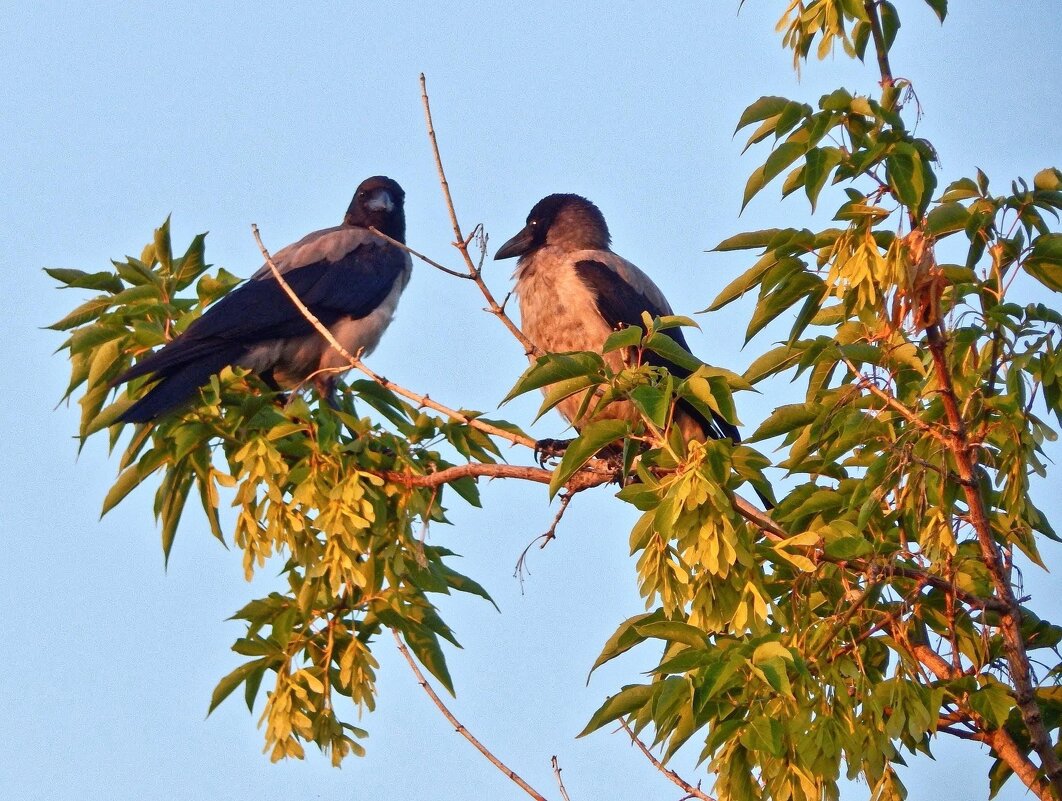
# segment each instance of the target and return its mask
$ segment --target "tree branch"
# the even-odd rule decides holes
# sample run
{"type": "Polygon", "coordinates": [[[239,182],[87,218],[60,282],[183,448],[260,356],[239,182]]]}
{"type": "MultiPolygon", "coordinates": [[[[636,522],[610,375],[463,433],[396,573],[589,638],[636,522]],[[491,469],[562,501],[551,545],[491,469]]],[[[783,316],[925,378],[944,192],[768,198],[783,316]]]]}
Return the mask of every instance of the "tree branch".
{"type": "MultiPolygon", "coordinates": [[[[476,235],[476,231],[466,238],[462,232],[446,177],[433,124],[425,76],[422,72],[419,78],[421,90],[421,98],[424,111],[427,130],[439,179],[455,237],[454,245],[462,255],[468,270],[468,277],[474,281],[488,303],[488,311],[499,319],[524,348],[528,356],[540,356],[544,352],[529,339],[522,332],[508,316],[503,305],[499,304],[483,280],[481,267],[476,265],[468,250],[469,244],[476,235]]],[[[485,249],[486,236],[482,235],[482,242],[485,249]]]]}
{"type": "Polygon", "coordinates": [[[1004,606],[1000,616],[1000,626],[1005,654],[1014,688],[1015,699],[1033,746],[1040,758],[1043,769],[1058,798],[1062,799],[1062,767],[1043,722],[1041,709],[1036,701],[1029,660],[1021,630],[1022,612],[1006,572],[977,478],[972,451],[974,445],[969,440],[946,356],[946,340],[938,325],[932,325],[926,332],[943,406],[952,432],[948,445],[956,464],[969,514],[969,521],[975,532],[983,560],[997,596],[1004,606]]]}
{"type": "Polygon", "coordinates": [[[410,247],[408,245],[393,238],[373,226],[368,229],[394,246],[408,253],[435,268],[445,273],[455,277],[471,281],[474,277],[471,275],[453,270],[444,266],[438,262],[424,255],[410,247]]]}
{"type": "Polygon", "coordinates": [[[635,734],[624,719],[620,718],[619,723],[634,743],[653,766],[672,782],[688,794],[687,798],[696,798],[705,801],[716,801],[712,797],[703,792],[698,786],[694,786],[678,775],[675,771],[665,767],[652,753],[649,749],[635,734]]]}
{"type": "MultiPolygon", "coordinates": [[[[1051,786],[1039,777],[1039,769],[1026,755],[1006,730],[1002,728],[990,729],[984,723],[971,709],[962,709],[976,725],[979,736],[966,739],[977,739],[989,745],[992,750],[1037,797],[1043,801],[1050,801],[1053,795],[1051,786]]],[[[946,681],[962,677],[961,672],[957,671],[942,657],[926,644],[909,643],[912,656],[929,669],[939,681],[946,681]]],[[[891,631],[895,639],[902,641],[895,631],[891,631]]],[[[955,732],[945,729],[949,733],[955,732]]]]}
{"type": "Polygon", "coordinates": [[[547,799],[536,791],[516,773],[499,759],[460,723],[442,701],[423,675],[406,646],[402,641],[397,631],[392,628],[392,633],[399,651],[406,660],[415,676],[418,683],[428,695],[436,706],[453,726],[457,732],[467,740],[500,771],[516,784],[526,793],[537,801],[547,801],[547,799]]]}
{"type": "Polygon", "coordinates": [[[563,801],[571,801],[563,782],[561,775],[561,769],[559,765],[558,759],[555,755],[551,757],[551,764],[563,801]]]}
{"type": "Polygon", "coordinates": [[[329,329],[323,325],[302,301],[283,277],[263,243],[257,226],[252,224],[252,232],[269,269],[283,290],[303,315],[337,353],[347,360],[350,367],[358,370],[383,387],[423,407],[430,408],[443,414],[452,419],[515,444],[519,444],[534,449],[535,441],[530,438],[487,423],[431,400],[428,396],[415,393],[377,374],[365,365],[358,356],[350,353],[337,341],[329,329]]]}
{"type": "MultiPolygon", "coordinates": [[[[401,471],[382,471],[375,473],[389,481],[409,486],[436,487],[466,477],[511,478],[525,480],[548,485],[552,478],[552,472],[538,467],[514,465],[499,463],[473,463],[475,462],[446,468],[424,474],[418,474],[401,471]]],[[[571,476],[573,477],[565,485],[569,492],[577,492],[611,482],[615,476],[615,471],[600,469],[591,465],[571,476]]]]}

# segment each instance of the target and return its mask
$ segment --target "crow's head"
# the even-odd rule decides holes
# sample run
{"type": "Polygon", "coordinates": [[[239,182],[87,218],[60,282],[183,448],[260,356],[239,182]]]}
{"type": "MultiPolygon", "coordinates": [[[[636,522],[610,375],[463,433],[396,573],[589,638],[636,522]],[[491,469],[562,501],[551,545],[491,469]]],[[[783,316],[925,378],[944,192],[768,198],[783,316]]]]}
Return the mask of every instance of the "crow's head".
{"type": "Polygon", "coordinates": [[[404,192],[398,183],[392,179],[384,176],[374,176],[363,181],[357,189],[344,218],[344,224],[363,227],[373,227],[399,241],[405,242],[404,192]]]}
{"type": "Polygon", "coordinates": [[[527,218],[525,227],[498,250],[494,259],[503,259],[527,255],[546,245],[559,247],[571,250],[594,249],[608,249],[610,241],[609,232],[603,216],[598,208],[584,197],[573,194],[553,194],[542,199],[533,207],[527,218]]]}

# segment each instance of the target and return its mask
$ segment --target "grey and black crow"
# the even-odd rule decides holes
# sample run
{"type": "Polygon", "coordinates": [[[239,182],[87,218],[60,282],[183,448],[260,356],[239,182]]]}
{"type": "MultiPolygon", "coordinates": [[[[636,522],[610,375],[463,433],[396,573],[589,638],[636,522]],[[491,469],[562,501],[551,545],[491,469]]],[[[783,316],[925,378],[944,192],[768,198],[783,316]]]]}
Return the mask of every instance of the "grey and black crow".
{"type": "MultiPolygon", "coordinates": [[[[122,415],[122,422],[147,422],[187,401],[208,378],[230,364],[251,369],[277,391],[312,379],[322,396],[332,402],[337,369],[347,364],[296,307],[265,264],[249,280],[211,306],[179,336],[116,378],[115,385],[150,373],[158,382],[122,415]]],[[[395,180],[377,175],[360,183],[340,226],[315,231],[274,254],[272,259],[284,278],[309,309],[348,351],[368,353],[375,347],[392,318],[411,271],[410,255],[369,230],[371,226],[401,243],[405,241],[404,192],[395,180]]]]}
{"type": "MultiPolygon", "coordinates": [[[[601,211],[586,198],[573,194],[554,194],[541,199],[530,211],[524,228],[497,251],[495,260],[519,257],[515,275],[523,333],[545,352],[600,351],[609,335],[623,326],[643,325],[642,312],[656,318],[674,313],[657,285],[635,265],[611,251],[609,230],[601,211]]],[[[688,439],[726,438],[740,443],[737,428],[712,411],[710,419],[685,401],[680,400],[674,420],[688,439]]],[[[636,419],[637,413],[628,401],[610,403],[595,418],[636,419]]],[[[585,421],[576,420],[582,397],[578,393],[556,406],[562,415],[578,429],[585,421]]],[[[642,361],[667,368],[675,377],[686,378],[691,371],[647,350],[642,361]]],[[[690,350],[680,327],[662,331],[685,350],[690,350]]],[[[615,371],[623,368],[623,353],[615,350],[604,358],[615,371]]]]}

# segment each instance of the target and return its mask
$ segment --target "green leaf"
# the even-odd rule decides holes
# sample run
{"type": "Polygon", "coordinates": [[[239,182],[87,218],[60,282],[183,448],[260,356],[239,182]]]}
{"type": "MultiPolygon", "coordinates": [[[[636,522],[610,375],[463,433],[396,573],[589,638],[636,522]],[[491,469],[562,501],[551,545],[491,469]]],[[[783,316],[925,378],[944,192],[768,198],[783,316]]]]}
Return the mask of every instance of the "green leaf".
{"type": "Polygon", "coordinates": [[[456,571],[441,562],[435,567],[441,574],[448,586],[457,591],[478,596],[490,602],[499,613],[501,611],[488,592],[476,581],[456,571]]]}
{"type": "Polygon", "coordinates": [[[575,394],[599,383],[599,379],[590,375],[583,375],[559,381],[549,386],[545,391],[545,397],[534,419],[537,420],[561,402],[575,394]]]}
{"type": "Polygon", "coordinates": [[[451,696],[456,696],[442,649],[436,634],[425,627],[405,619],[399,630],[402,636],[418,660],[447,690],[451,696]]]}
{"type": "Polygon", "coordinates": [[[801,352],[786,344],[775,348],[756,358],[749,366],[743,375],[745,379],[754,384],[770,376],[789,368],[798,362],[801,356],[801,352]]]}
{"type": "Polygon", "coordinates": [[[608,353],[628,347],[637,347],[641,342],[643,335],[643,330],[638,326],[628,326],[612,333],[606,340],[602,349],[602,353],[608,353]]]}
{"type": "Polygon", "coordinates": [[[1028,261],[1023,264],[1024,269],[1031,275],[1047,287],[1056,292],[1062,292],[1062,264],[1058,263],[1044,262],[1036,262],[1028,261]]]}
{"type": "Polygon", "coordinates": [[[824,551],[831,559],[854,559],[865,556],[873,551],[873,545],[862,537],[850,536],[844,536],[834,539],[826,538],[824,551]]]}
{"type": "Polygon", "coordinates": [[[723,252],[762,248],[766,247],[781,229],[766,229],[762,230],[741,233],[726,239],[721,242],[712,249],[715,252],[723,252]]]}
{"type": "Polygon", "coordinates": [[[742,211],[746,207],[752,198],[768,183],[804,153],[807,148],[806,143],[797,141],[788,141],[775,148],[762,167],[754,171],[747,182],[741,206],[742,211]]]}
{"type": "Polygon", "coordinates": [[[124,286],[120,279],[112,273],[104,271],[93,273],[87,273],[81,270],[62,268],[44,268],[44,272],[56,280],[64,284],[68,288],[81,288],[95,290],[105,290],[114,293],[120,292],[124,286]]]}
{"type": "Polygon", "coordinates": [[[661,738],[660,733],[672,727],[674,716],[684,707],[690,707],[690,684],[682,677],[668,677],[657,683],[654,689],[654,694],[652,706],[652,717],[658,733],[658,742],[661,738]]]}
{"type": "Polygon", "coordinates": [[[947,14],[948,0],[926,0],[927,3],[937,16],[940,22],[943,23],[947,14]]]}
{"type": "Polygon", "coordinates": [[[141,468],[139,464],[134,464],[123,471],[115,483],[108,492],[105,498],[100,515],[101,518],[143,481],[147,474],[141,476],[141,468]]]}
{"type": "Polygon", "coordinates": [[[950,233],[964,229],[970,217],[969,209],[957,202],[947,202],[936,207],[928,213],[926,228],[928,232],[938,237],[950,233]]]}
{"type": "Polygon", "coordinates": [[[556,494],[570,477],[577,471],[604,446],[625,436],[629,430],[629,424],[626,420],[606,419],[595,421],[584,427],[579,436],[568,445],[561,462],[554,472],[550,484],[550,499],[556,494]]]}
{"type": "Polygon", "coordinates": [[[114,260],[112,262],[119,276],[126,282],[134,286],[151,285],[158,285],[161,279],[145,264],[139,260],[128,257],[124,263],[114,260]]]}
{"type": "Polygon", "coordinates": [[[639,625],[646,625],[664,620],[664,613],[662,609],[658,609],[653,612],[636,615],[623,622],[605,644],[600,654],[590,670],[587,678],[589,682],[589,675],[601,665],[626,652],[636,645],[644,641],[647,636],[640,634],[639,625]]]}
{"type": "Polygon", "coordinates": [[[818,417],[823,409],[816,403],[799,403],[778,407],[772,413],[757,429],[751,436],[744,440],[748,443],[771,438],[810,424],[818,417]]]}
{"type": "Polygon", "coordinates": [[[782,738],[783,733],[782,724],[773,718],[761,716],[752,719],[742,733],[739,739],[742,744],[751,751],[765,752],[775,757],[781,757],[783,753],[782,738]]]}
{"type": "Polygon", "coordinates": [[[196,236],[180,260],[174,276],[175,287],[178,291],[186,288],[210,266],[205,263],[205,233],[196,236]]]}
{"type": "Polygon", "coordinates": [[[699,359],[684,348],[673,338],[663,333],[654,333],[645,342],[645,347],[663,357],[674,364],[691,371],[696,370],[704,364],[699,359]]]}
{"type": "Polygon", "coordinates": [[[522,394],[566,379],[598,373],[603,369],[604,363],[600,355],[587,352],[578,352],[574,353],[552,353],[541,356],[526,370],[506,397],[502,400],[502,404],[522,394]]]}
{"type": "Polygon", "coordinates": [[[640,623],[635,626],[638,633],[644,637],[685,644],[694,648],[705,648],[708,644],[708,639],[703,630],[689,624],[677,621],[660,620],[640,623]]]}
{"type": "Polygon", "coordinates": [[[630,399],[636,408],[659,428],[663,428],[666,422],[671,403],[670,393],[663,387],[657,387],[646,385],[640,385],[632,390],[629,394],[630,399]]]}
{"type": "Polygon", "coordinates": [[[112,296],[98,296],[80,305],[57,322],[46,327],[51,330],[64,331],[82,325],[95,319],[113,304],[112,296]]]}
{"type": "Polygon", "coordinates": [[[593,715],[582,731],[576,737],[582,737],[618,719],[639,709],[651,700],[654,688],[650,685],[633,685],[625,688],[619,693],[607,699],[593,715]]]}
{"type": "Polygon", "coordinates": [[[963,178],[955,181],[947,187],[942,197],[944,203],[981,197],[976,183],[971,179],[967,178],[963,178]]]}
{"type": "Polygon", "coordinates": [[[797,272],[789,277],[774,290],[759,300],[746,330],[745,343],[749,341],[760,331],[804,296],[812,292],[820,292],[825,283],[822,278],[810,272],[797,272]]]}
{"type": "Polygon", "coordinates": [[[993,677],[989,677],[987,685],[973,693],[969,697],[970,706],[992,726],[996,728],[1001,727],[1007,720],[1011,711],[1016,705],[1015,700],[1005,686],[993,677]]]}
{"type": "Polygon", "coordinates": [[[734,425],[741,425],[737,415],[730,388],[725,378],[718,376],[706,377],[696,374],[686,380],[682,388],[682,396],[692,401],[695,401],[720,415],[725,420],[734,425]]]}
{"type": "Polygon", "coordinates": [[[162,523],[161,539],[164,556],[164,564],[168,564],[168,559],[171,551],[179,521],[195,475],[185,467],[181,462],[170,468],[159,491],[163,493],[163,502],[159,512],[162,523]]]}
{"type": "Polygon", "coordinates": [[[263,670],[271,661],[267,656],[242,664],[219,681],[213,692],[208,710],[208,716],[242,683],[257,671],[263,670]]]}
{"type": "Polygon", "coordinates": [[[170,234],[170,218],[168,215],[164,222],[154,233],[154,255],[166,274],[170,274],[172,267],[172,252],[170,234]]]}
{"type": "Polygon", "coordinates": [[[774,96],[763,96],[745,109],[740,118],[734,132],[735,133],[751,123],[758,122],[781,113],[786,106],[790,102],[787,98],[774,96]]]}
{"type": "Polygon", "coordinates": [[[914,148],[908,145],[904,150],[898,145],[896,150],[886,160],[888,181],[898,200],[910,209],[918,209],[921,203],[924,191],[923,173],[921,169],[920,158],[914,148]]]}
{"type": "Polygon", "coordinates": [[[808,151],[805,158],[806,168],[804,177],[806,194],[810,202],[812,211],[815,211],[817,199],[833,169],[842,162],[843,156],[840,150],[834,147],[814,148],[808,151]]]}
{"type": "Polygon", "coordinates": [[[1056,292],[1062,292],[1062,234],[1051,233],[1038,236],[1032,241],[1030,254],[1022,266],[1027,272],[1046,286],[1056,292]]]}
{"type": "Polygon", "coordinates": [[[879,5],[880,13],[880,17],[886,53],[890,50],[895,40],[897,33],[901,26],[900,20],[897,12],[894,6],[887,0],[880,0],[879,5]]]}
{"type": "Polygon", "coordinates": [[[836,111],[843,112],[848,110],[853,99],[851,93],[841,87],[827,95],[820,96],[819,107],[825,111],[836,111]]]}
{"type": "Polygon", "coordinates": [[[725,306],[743,295],[746,291],[759,284],[765,275],[777,264],[777,260],[772,258],[764,258],[737,278],[732,281],[724,288],[704,311],[715,311],[725,306]]]}
{"type": "Polygon", "coordinates": [[[795,343],[820,312],[822,303],[827,293],[827,288],[825,284],[821,284],[808,294],[795,319],[786,344],[791,345],[795,343]]]}

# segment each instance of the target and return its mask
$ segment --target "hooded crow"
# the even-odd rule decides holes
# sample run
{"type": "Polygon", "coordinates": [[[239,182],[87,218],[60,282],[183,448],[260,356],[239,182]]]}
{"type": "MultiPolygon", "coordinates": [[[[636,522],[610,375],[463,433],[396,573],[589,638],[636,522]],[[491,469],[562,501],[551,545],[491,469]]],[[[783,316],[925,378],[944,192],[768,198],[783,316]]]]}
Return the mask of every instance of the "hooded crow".
{"type": "MultiPolygon", "coordinates": [[[[524,334],[546,352],[600,351],[609,335],[620,327],[642,325],[642,312],[656,318],[674,313],[657,285],[635,265],[611,251],[609,230],[601,211],[586,198],[573,194],[554,194],[541,199],[530,211],[524,228],[497,251],[495,260],[520,257],[514,274],[524,334]]],[[[741,442],[737,428],[713,411],[710,418],[683,400],[679,402],[674,421],[688,439],[728,438],[735,443],[741,442]]],[[[635,419],[638,415],[630,402],[616,401],[597,413],[597,418],[635,419]]],[[[642,361],[655,366],[664,366],[679,379],[689,376],[691,371],[647,350],[642,361]]],[[[582,399],[578,394],[563,400],[556,408],[578,429],[585,421],[576,419],[582,399]]],[[[611,368],[618,371],[624,367],[624,355],[616,350],[604,357],[611,368]]],[[[690,350],[680,327],[662,331],[685,350],[690,350]]]]}
{"type": "MultiPolygon", "coordinates": [[[[178,337],[140,361],[114,381],[116,385],[150,373],[157,382],[148,393],[123,413],[122,422],[147,422],[187,401],[211,376],[230,364],[253,370],[273,389],[292,388],[312,379],[322,397],[332,403],[337,372],[348,365],[296,307],[266,265],[243,284],[211,306],[178,337]]],[[[410,255],[369,230],[370,226],[400,242],[405,242],[404,192],[395,180],[377,175],[360,183],[340,226],[315,231],[272,255],[279,272],[307,307],[350,353],[371,352],[390,322],[412,269],[410,255]]]]}

